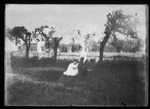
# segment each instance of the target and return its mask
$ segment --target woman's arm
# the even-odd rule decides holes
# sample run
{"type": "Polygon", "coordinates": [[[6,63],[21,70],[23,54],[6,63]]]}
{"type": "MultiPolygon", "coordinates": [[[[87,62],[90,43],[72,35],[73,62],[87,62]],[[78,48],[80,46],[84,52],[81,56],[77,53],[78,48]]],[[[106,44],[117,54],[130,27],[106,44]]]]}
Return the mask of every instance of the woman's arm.
{"type": "Polygon", "coordinates": [[[73,63],[72,68],[75,69],[78,67],[78,64],[74,65],[73,63]]]}

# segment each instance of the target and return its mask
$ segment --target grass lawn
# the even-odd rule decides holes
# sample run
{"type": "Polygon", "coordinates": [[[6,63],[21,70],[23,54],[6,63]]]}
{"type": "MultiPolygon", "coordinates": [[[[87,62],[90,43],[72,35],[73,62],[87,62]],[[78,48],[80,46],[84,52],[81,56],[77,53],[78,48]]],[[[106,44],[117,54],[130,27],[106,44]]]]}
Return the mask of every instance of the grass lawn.
{"type": "Polygon", "coordinates": [[[95,63],[89,62],[88,65],[92,70],[92,72],[88,72],[87,76],[83,77],[77,76],[71,77],[63,75],[63,71],[65,71],[67,67],[69,62],[65,62],[65,66],[61,60],[60,63],[54,66],[39,67],[13,67],[13,74],[15,75],[8,77],[13,79],[10,82],[7,87],[7,105],[70,105],[88,105],[111,106],[142,106],[146,105],[145,87],[145,76],[140,76],[146,74],[145,68],[145,64],[144,66],[143,60],[133,61],[125,61],[122,60],[118,61],[105,61],[102,63],[95,63]]]}

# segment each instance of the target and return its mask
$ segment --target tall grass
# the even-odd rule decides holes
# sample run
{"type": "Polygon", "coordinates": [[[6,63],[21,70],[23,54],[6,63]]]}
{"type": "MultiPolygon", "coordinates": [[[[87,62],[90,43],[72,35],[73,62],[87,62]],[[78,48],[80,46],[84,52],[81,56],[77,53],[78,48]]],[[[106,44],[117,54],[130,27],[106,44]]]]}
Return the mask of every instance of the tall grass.
{"type": "MultiPolygon", "coordinates": [[[[119,59],[107,60],[102,61],[104,62],[98,63],[87,61],[88,68],[92,68],[92,72],[88,72],[87,76],[80,78],[79,76],[73,77],[64,76],[62,71],[43,70],[44,68],[39,69],[34,67],[35,70],[29,68],[15,69],[17,72],[30,77],[36,80],[42,82],[39,84],[35,84],[31,82],[24,82],[18,81],[13,84],[8,88],[9,95],[9,101],[10,105],[68,105],[73,104],[78,105],[82,104],[83,105],[101,105],[108,106],[114,105],[118,106],[122,104],[128,105],[145,105],[145,93],[143,89],[145,88],[145,83],[143,83],[144,77],[143,79],[138,73],[145,73],[144,66],[145,68],[145,57],[136,59],[131,58],[127,59],[124,57],[116,57],[119,59]],[[54,83],[58,87],[51,87],[50,83],[54,83]],[[63,86],[57,85],[59,83],[63,84],[63,86]],[[80,90],[74,90],[78,88],[80,90]],[[43,84],[46,83],[50,84],[43,84]]],[[[11,57],[12,61],[11,63],[13,67],[28,67],[45,66],[49,67],[51,66],[62,67],[67,68],[69,64],[72,60],[65,59],[57,60],[55,64],[51,58],[43,58],[39,59],[38,57],[29,58],[29,59],[15,57],[11,57]]]]}
{"type": "MultiPolygon", "coordinates": [[[[36,56],[35,57],[27,58],[23,57],[11,56],[11,65],[13,68],[16,67],[50,67],[54,66],[61,67],[65,67],[65,68],[71,63],[73,59],[57,59],[56,63],[52,58],[48,58],[46,57],[40,58],[36,56]]],[[[137,63],[142,60],[144,60],[141,62],[145,62],[145,58],[144,56],[142,57],[137,57],[139,58],[133,57],[123,56],[117,55],[119,56],[112,56],[110,60],[105,60],[102,62],[98,62],[96,65],[96,60],[94,59],[87,60],[87,64],[90,68],[94,66],[95,65],[101,66],[102,68],[111,67],[116,68],[137,67],[137,63]]],[[[141,65],[139,66],[138,67],[138,68],[142,66],[141,65]]]]}
{"type": "Polygon", "coordinates": [[[99,68],[103,68],[103,69],[107,68],[120,69],[127,69],[125,68],[132,69],[140,69],[144,67],[145,65],[145,61],[143,60],[144,61],[138,60],[127,60],[121,59],[123,60],[106,60],[102,62],[97,63],[96,67],[100,66],[99,67],[99,68]]]}
{"type": "Polygon", "coordinates": [[[33,57],[29,58],[21,57],[12,56],[11,59],[11,66],[14,67],[34,67],[43,66],[41,67],[49,66],[53,66],[55,64],[53,59],[51,58],[43,58],[39,59],[38,57],[33,57]]]}

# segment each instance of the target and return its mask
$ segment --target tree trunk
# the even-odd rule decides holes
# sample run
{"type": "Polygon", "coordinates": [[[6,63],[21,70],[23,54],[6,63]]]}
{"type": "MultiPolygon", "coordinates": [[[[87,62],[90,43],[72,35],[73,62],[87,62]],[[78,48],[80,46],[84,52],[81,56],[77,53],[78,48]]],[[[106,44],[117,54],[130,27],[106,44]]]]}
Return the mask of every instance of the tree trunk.
{"type": "MultiPolygon", "coordinates": [[[[102,47],[102,45],[100,45],[100,57],[99,57],[99,60],[101,62],[103,61],[103,50],[104,50],[104,47],[102,47]]],[[[102,44],[102,43],[101,43],[102,44]]]]}
{"type": "Polygon", "coordinates": [[[52,39],[54,40],[54,47],[53,45],[54,56],[53,57],[55,63],[57,59],[57,52],[58,44],[59,42],[57,38],[52,39]]]}
{"type": "Polygon", "coordinates": [[[16,38],[15,42],[16,40],[16,43],[15,43],[17,47],[17,37],[14,38],[16,38]]]}
{"type": "Polygon", "coordinates": [[[51,47],[49,47],[49,51],[47,52],[49,52],[48,56],[50,59],[51,55],[51,47]]]}
{"type": "Polygon", "coordinates": [[[57,58],[57,47],[54,47],[54,62],[56,62],[57,58]]]}
{"type": "Polygon", "coordinates": [[[116,47],[118,53],[119,52],[120,54],[121,50],[120,47],[116,47]]]}
{"type": "Polygon", "coordinates": [[[29,53],[30,47],[26,45],[26,52],[25,57],[28,58],[29,58],[29,53]]]}
{"type": "Polygon", "coordinates": [[[71,47],[71,52],[74,52],[75,50],[75,48],[73,44],[71,47]]]}
{"type": "Polygon", "coordinates": [[[54,62],[56,62],[57,58],[57,50],[59,43],[62,38],[63,37],[59,38],[54,38],[53,41],[54,39],[54,44],[53,48],[54,52],[54,62]]]}
{"type": "Polygon", "coordinates": [[[110,33],[106,33],[106,35],[100,45],[100,50],[99,61],[102,62],[103,60],[103,56],[104,48],[110,36],[110,33]]]}
{"type": "Polygon", "coordinates": [[[31,36],[26,36],[25,43],[26,48],[26,52],[25,57],[28,58],[29,58],[29,52],[31,43],[30,40],[31,36]]]}

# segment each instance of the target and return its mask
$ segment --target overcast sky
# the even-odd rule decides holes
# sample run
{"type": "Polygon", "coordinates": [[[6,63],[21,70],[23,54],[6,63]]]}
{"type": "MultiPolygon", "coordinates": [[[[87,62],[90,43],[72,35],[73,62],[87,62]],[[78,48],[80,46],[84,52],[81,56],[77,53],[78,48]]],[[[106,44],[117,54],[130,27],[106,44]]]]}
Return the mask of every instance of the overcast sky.
{"type": "Polygon", "coordinates": [[[137,16],[140,20],[142,22],[140,26],[142,34],[144,34],[145,28],[144,30],[145,22],[145,5],[28,5],[22,5],[16,4],[18,5],[6,5],[5,10],[5,21],[6,27],[8,27],[12,28],[15,26],[25,26],[29,31],[33,31],[34,29],[43,25],[47,25],[52,26],[56,29],[56,34],[59,36],[63,36],[65,42],[67,41],[69,37],[76,34],[78,28],[82,29],[83,33],[90,33],[95,32],[100,33],[104,31],[104,25],[106,22],[106,15],[114,10],[118,9],[122,9],[126,13],[134,15],[137,14],[137,16]]]}

